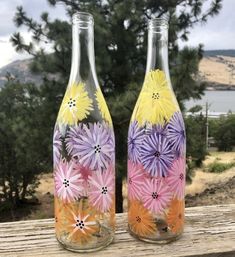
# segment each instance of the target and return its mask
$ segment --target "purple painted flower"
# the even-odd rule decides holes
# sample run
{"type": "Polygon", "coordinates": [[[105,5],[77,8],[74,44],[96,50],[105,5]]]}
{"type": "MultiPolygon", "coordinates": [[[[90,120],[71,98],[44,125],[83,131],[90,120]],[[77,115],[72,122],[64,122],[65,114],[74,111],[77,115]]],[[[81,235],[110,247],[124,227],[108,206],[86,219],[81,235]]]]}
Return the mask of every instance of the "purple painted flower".
{"type": "Polygon", "coordinates": [[[145,138],[145,139],[142,144],[140,154],[140,158],[141,162],[145,169],[150,175],[155,176],[165,177],[167,174],[168,169],[171,167],[174,159],[174,155],[172,149],[172,147],[167,138],[163,136],[156,133],[153,133],[153,134],[145,138]]]}
{"type": "Polygon", "coordinates": [[[97,170],[101,171],[107,168],[114,159],[115,147],[113,131],[107,125],[99,123],[89,124],[84,124],[75,128],[71,129],[66,140],[66,147],[69,153],[73,155],[77,159],[80,164],[93,170],[97,170]]]}
{"type": "Polygon", "coordinates": [[[131,122],[128,134],[128,156],[131,161],[136,164],[139,162],[140,151],[140,147],[143,141],[144,135],[144,129],[138,126],[138,125],[137,121],[131,122]]]}
{"type": "Polygon", "coordinates": [[[79,126],[71,127],[70,126],[68,133],[67,131],[67,136],[65,140],[66,145],[66,149],[69,155],[70,153],[72,156],[76,156],[77,151],[76,150],[74,147],[75,144],[77,144],[77,139],[84,131],[82,129],[82,125],[81,123],[77,125],[79,126]]]}
{"type": "Polygon", "coordinates": [[[164,126],[160,125],[154,125],[152,129],[152,133],[154,133],[162,136],[166,136],[167,134],[167,127],[165,124],[164,126]]]}
{"type": "Polygon", "coordinates": [[[56,127],[54,131],[53,140],[53,161],[55,166],[57,165],[60,159],[62,144],[62,136],[60,132],[57,127],[56,127]]]}
{"type": "Polygon", "coordinates": [[[174,149],[175,150],[180,152],[181,154],[185,152],[185,147],[186,149],[185,142],[186,142],[185,135],[185,129],[182,115],[180,112],[176,112],[172,117],[167,127],[168,130],[167,137],[172,144],[174,149]]]}

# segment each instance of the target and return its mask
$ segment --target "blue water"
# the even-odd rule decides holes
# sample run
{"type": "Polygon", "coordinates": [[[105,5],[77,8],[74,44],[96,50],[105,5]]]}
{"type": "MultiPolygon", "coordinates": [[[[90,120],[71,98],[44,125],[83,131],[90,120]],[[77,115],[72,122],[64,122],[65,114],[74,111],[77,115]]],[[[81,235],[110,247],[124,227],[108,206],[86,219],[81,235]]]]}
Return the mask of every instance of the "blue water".
{"type": "Polygon", "coordinates": [[[193,100],[187,101],[185,102],[186,108],[187,110],[196,105],[202,105],[204,110],[205,110],[205,106],[207,101],[209,105],[209,110],[212,112],[226,112],[231,111],[235,113],[235,91],[205,91],[205,95],[199,100],[193,100]]]}

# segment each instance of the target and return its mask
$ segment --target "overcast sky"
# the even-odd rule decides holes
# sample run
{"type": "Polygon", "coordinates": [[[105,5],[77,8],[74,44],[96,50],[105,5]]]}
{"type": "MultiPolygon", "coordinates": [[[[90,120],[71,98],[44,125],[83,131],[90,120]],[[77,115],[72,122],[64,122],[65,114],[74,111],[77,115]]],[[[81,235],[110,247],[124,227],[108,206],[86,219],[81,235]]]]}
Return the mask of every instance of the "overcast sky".
{"type": "MultiPolygon", "coordinates": [[[[22,5],[29,16],[39,20],[40,14],[44,11],[48,11],[52,20],[57,17],[61,19],[67,19],[63,6],[53,8],[48,5],[46,0],[0,0],[0,67],[1,67],[15,60],[30,57],[25,54],[17,54],[9,41],[10,35],[17,31],[21,31],[23,36],[27,40],[31,39],[26,29],[17,29],[13,23],[13,19],[17,6],[22,5]]],[[[223,0],[223,7],[219,15],[209,19],[209,21],[204,25],[198,25],[193,28],[189,37],[189,41],[185,42],[179,42],[181,47],[184,45],[196,46],[200,43],[204,43],[204,49],[208,50],[219,49],[235,49],[235,0],[223,0]]]]}

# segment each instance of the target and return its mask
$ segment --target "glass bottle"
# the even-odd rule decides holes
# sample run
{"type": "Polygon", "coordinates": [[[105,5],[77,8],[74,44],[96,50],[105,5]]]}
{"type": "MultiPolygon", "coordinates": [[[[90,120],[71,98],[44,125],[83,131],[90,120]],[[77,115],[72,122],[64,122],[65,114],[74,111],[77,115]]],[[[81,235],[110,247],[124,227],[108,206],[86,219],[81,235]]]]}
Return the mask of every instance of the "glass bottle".
{"type": "Polygon", "coordinates": [[[168,63],[168,22],[164,19],[158,18],[149,20],[148,29],[148,47],[146,73],[142,89],[133,112],[129,128],[128,137],[128,176],[127,180],[128,188],[128,225],[130,233],[141,240],[152,242],[165,243],[173,240],[177,238],[182,234],[184,226],[184,201],[185,179],[185,129],[182,115],[171,85],[168,63]]]}
{"type": "Polygon", "coordinates": [[[94,23],[92,15],[88,13],[78,12],[73,15],[72,20],[72,62],[69,82],[58,114],[54,130],[53,145],[53,149],[55,196],[55,224],[57,240],[66,248],[73,251],[82,252],[94,251],[102,248],[108,245],[113,240],[115,223],[115,141],[111,117],[102,93],[98,83],[95,66],[94,53],[94,23]]]}

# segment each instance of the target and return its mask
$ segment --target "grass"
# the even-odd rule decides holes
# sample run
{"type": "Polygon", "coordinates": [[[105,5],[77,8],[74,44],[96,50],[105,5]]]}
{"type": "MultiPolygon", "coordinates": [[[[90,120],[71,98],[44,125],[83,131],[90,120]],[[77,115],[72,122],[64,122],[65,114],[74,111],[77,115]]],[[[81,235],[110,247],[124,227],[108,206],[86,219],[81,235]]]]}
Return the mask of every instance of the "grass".
{"type": "Polygon", "coordinates": [[[227,170],[233,167],[235,167],[235,162],[225,163],[214,161],[215,162],[211,163],[208,165],[207,166],[205,170],[212,173],[222,173],[222,172],[227,170]]]}

